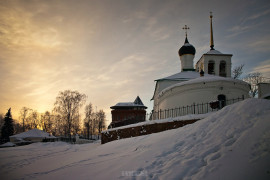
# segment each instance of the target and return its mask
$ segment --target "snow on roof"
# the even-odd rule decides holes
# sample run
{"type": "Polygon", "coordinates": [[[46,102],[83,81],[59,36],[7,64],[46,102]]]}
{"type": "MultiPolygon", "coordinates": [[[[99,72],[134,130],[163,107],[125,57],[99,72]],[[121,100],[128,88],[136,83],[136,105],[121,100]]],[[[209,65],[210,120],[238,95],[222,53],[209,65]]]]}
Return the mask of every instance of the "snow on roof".
{"type": "MultiPolygon", "coordinates": [[[[187,80],[194,79],[200,77],[200,76],[199,72],[193,71],[183,71],[167,77],[158,79],[154,81],[167,80],[187,80]]],[[[205,74],[206,77],[211,76],[212,76],[214,75],[205,74]]]]}
{"type": "Polygon", "coordinates": [[[232,56],[232,54],[224,54],[217,50],[209,50],[208,52],[203,55],[217,55],[228,56],[232,56]]]}
{"type": "Polygon", "coordinates": [[[115,105],[116,106],[137,106],[137,104],[135,104],[132,102],[120,102],[115,105]]]}
{"type": "Polygon", "coordinates": [[[17,146],[15,144],[11,142],[6,142],[8,143],[5,143],[1,145],[0,146],[1,147],[12,147],[17,146]]]}
{"type": "Polygon", "coordinates": [[[49,138],[55,138],[55,137],[46,132],[43,131],[38,129],[31,129],[33,130],[29,130],[29,131],[18,134],[11,136],[9,137],[21,138],[34,137],[49,138]]]}
{"type": "Polygon", "coordinates": [[[136,104],[133,102],[120,102],[115,105],[110,108],[123,107],[145,107],[145,106],[140,104],[136,104]]]}
{"type": "Polygon", "coordinates": [[[159,95],[164,93],[169,90],[173,88],[182,86],[184,85],[193,84],[205,82],[211,82],[222,81],[233,82],[242,84],[246,85],[250,85],[249,84],[241,80],[231,78],[227,78],[218,76],[210,75],[212,76],[205,76],[197,78],[191,80],[178,83],[168,87],[163,90],[159,93],[159,95]]]}
{"type": "Polygon", "coordinates": [[[224,54],[220,52],[221,51],[215,50],[211,50],[206,53],[204,54],[224,54]]]}
{"type": "Polygon", "coordinates": [[[120,102],[115,105],[109,108],[113,109],[119,107],[142,107],[147,108],[143,103],[139,97],[140,96],[137,96],[134,102],[120,102]]]}

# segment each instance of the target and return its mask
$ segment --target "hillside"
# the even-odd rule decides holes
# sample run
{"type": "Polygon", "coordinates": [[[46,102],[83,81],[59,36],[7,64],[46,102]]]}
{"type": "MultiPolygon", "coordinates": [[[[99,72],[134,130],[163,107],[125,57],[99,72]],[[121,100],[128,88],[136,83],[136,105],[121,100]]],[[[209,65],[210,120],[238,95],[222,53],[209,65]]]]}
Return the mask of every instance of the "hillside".
{"type": "Polygon", "coordinates": [[[190,125],[180,128],[149,135],[115,141],[103,145],[97,144],[72,145],[60,142],[50,143],[38,143],[20,147],[13,147],[0,149],[0,174],[3,179],[71,179],[186,179],[207,179],[211,180],[222,179],[270,179],[270,101],[257,99],[249,99],[226,107],[202,120],[190,125]]]}

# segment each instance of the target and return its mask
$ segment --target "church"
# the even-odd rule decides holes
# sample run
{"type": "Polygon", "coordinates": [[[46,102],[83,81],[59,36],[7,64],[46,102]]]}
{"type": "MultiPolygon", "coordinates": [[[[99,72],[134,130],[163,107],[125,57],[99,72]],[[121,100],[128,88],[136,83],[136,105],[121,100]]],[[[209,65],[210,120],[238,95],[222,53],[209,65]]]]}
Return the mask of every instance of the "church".
{"type": "Polygon", "coordinates": [[[155,80],[156,82],[154,93],[152,98],[153,102],[153,111],[155,112],[192,105],[192,104],[207,103],[214,101],[222,101],[224,106],[227,100],[238,98],[244,99],[249,97],[250,85],[244,81],[231,78],[231,62],[232,54],[224,54],[214,48],[212,20],[213,16],[210,13],[210,50],[202,55],[201,57],[194,66],[194,59],[196,52],[195,47],[189,43],[187,36],[187,29],[190,29],[186,26],[182,29],[186,30],[186,35],[184,45],[179,49],[178,54],[180,58],[181,66],[181,71],[173,75],[155,80]]]}

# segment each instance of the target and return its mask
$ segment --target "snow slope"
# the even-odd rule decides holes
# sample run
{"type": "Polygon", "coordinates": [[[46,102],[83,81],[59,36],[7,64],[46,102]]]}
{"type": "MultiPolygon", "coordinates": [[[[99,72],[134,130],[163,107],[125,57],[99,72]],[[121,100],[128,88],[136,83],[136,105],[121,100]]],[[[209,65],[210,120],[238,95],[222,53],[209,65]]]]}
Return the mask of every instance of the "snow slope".
{"type": "Polygon", "coordinates": [[[186,180],[193,179],[206,179],[210,180],[223,179],[228,179],[232,180],[237,179],[270,179],[270,101],[258,99],[248,99],[241,102],[228,106],[204,119],[192,124],[180,128],[149,135],[115,141],[103,145],[97,144],[72,145],[61,142],[49,143],[39,143],[18,147],[4,148],[0,149],[0,171],[1,179],[182,179],[186,180]]]}

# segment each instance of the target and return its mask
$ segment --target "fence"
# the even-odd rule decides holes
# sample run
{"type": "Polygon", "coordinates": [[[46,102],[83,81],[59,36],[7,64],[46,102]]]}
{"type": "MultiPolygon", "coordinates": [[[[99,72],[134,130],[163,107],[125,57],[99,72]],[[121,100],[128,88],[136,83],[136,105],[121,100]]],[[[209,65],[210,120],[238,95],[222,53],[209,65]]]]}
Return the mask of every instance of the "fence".
{"type": "Polygon", "coordinates": [[[172,109],[168,109],[156,111],[152,111],[152,113],[145,115],[148,117],[149,115],[149,120],[153,120],[170,118],[187,115],[190,114],[204,114],[210,112],[216,111],[222,108],[227,105],[228,105],[244,100],[244,97],[240,98],[238,98],[227,100],[214,101],[205,103],[194,104],[177,108],[172,109]]]}

